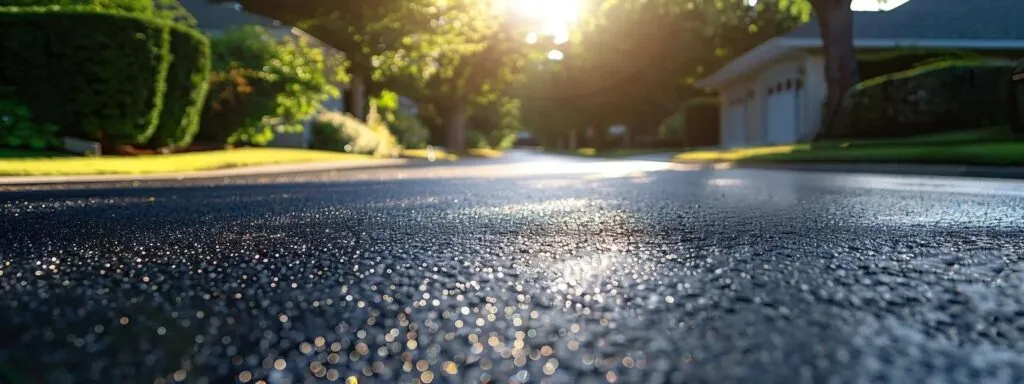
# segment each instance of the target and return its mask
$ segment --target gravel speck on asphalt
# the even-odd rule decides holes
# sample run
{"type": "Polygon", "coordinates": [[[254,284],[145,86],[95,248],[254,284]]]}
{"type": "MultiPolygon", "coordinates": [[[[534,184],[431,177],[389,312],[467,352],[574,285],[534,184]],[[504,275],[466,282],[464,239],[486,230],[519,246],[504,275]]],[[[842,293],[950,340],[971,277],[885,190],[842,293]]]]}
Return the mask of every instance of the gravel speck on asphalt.
{"type": "Polygon", "coordinates": [[[1024,382],[1024,184],[1017,181],[677,168],[662,163],[590,160],[523,154],[511,161],[222,180],[9,188],[0,200],[0,382],[23,383],[223,383],[385,382],[724,383],[1024,382]]]}

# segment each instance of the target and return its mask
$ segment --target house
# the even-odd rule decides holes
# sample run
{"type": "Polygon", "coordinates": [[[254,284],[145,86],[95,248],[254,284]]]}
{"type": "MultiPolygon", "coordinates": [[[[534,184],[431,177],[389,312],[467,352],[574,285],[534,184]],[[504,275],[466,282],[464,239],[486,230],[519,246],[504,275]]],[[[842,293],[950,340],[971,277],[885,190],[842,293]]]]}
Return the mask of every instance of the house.
{"type": "MultiPolygon", "coordinates": [[[[816,21],[812,20],[783,35],[769,40],[736,58],[708,77],[697,82],[698,86],[717,90],[720,98],[721,144],[727,147],[789,143],[808,139],[820,128],[827,92],[821,34],[816,21]]],[[[911,0],[891,10],[880,12],[854,12],[854,46],[859,52],[906,48],[967,50],[1008,57],[1024,55],[1024,28],[1020,18],[1024,13],[1024,0],[911,0]]]]}
{"type": "MultiPolygon", "coordinates": [[[[213,36],[220,35],[235,27],[250,25],[262,26],[273,36],[280,39],[290,36],[303,37],[325,49],[327,54],[343,55],[342,53],[327,45],[297,28],[283,24],[275,20],[244,11],[239,4],[233,2],[219,3],[212,3],[208,0],[179,0],[180,4],[196,19],[199,29],[208,35],[213,36]]],[[[291,133],[285,133],[277,132],[270,146],[285,147],[308,147],[312,138],[311,130],[307,124],[303,132],[291,133]]],[[[335,111],[344,111],[343,97],[325,100],[321,105],[324,110],[335,111]]],[[[343,85],[338,84],[339,89],[344,89],[343,85]]]]}

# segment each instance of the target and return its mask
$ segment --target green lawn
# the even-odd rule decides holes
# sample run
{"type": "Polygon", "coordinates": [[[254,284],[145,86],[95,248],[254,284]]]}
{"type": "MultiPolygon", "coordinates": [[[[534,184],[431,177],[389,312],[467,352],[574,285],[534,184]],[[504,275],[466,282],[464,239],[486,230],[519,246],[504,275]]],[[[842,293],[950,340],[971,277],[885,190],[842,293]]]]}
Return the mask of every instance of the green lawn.
{"type": "Polygon", "coordinates": [[[675,160],[686,162],[877,162],[998,165],[1024,165],[1024,141],[1013,141],[1009,129],[1004,126],[968,131],[922,136],[896,140],[868,140],[824,142],[820,143],[754,147],[732,149],[683,152],[675,156],[675,160]]]}
{"type": "Polygon", "coordinates": [[[372,156],[313,150],[277,148],[240,148],[236,149],[174,154],[125,157],[121,156],[83,157],[70,157],[58,154],[47,157],[34,157],[22,156],[18,158],[12,158],[0,152],[0,175],[16,176],[45,175],[123,174],[135,174],[181,172],[207,170],[244,166],[283,163],[294,163],[318,161],[372,160],[372,156]]]}

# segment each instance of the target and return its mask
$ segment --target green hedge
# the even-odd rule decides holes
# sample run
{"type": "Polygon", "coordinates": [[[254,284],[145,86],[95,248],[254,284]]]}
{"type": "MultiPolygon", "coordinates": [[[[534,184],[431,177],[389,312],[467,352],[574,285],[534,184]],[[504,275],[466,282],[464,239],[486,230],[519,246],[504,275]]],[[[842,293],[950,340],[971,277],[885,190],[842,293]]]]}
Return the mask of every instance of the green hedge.
{"type": "Polygon", "coordinates": [[[936,63],[867,80],[857,85],[846,98],[835,123],[824,131],[820,138],[827,139],[870,138],[892,138],[953,131],[1008,124],[1011,108],[1008,84],[1013,67],[1011,62],[990,60],[956,60],[936,63]]]}
{"type": "Polygon", "coordinates": [[[149,142],[150,147],[184,147],[189,145],[199,130],[200,119],[207,93],[210,70],[210,42],[205,36],[193,29],[179,26],[172,26],[170,30],[171,35],[170,46],[171,63],[166,80],[167,86],[158,127],[149,142]]]}
{"type": "Polygon", "coordinates": [[[0,51],[0,84],[13,87],[16,98],[29,107],[38,122],[56,124],[64,135],[100,140],[108,145],[144,144],[153,133],[158,124],[170,61],[168,55],[170,34],[168,24],[151,18],[89,9],[25,8],[0,8],[0,30],[4,31],[0,51]]]}
{"type": "Polygon", "coordinates": [[[1014,77],[1019,77],[1011,85],[1011,120],[1013,132],[1020,137],[1024,137],[1024,78],[1019,78],[1024,75],[1024,59],[1020,59],[1017,63],[1014,70],[1014,77]]]}
{"type": "Polygon", "coordinates": [[[235,144],[248,144],[265,145],[273,139],[273,129],[262,122],[267,110],[275,110],[277,103],[277,95],[282,91],[280,82],[275,82],[271,75],[260,71],[236,68],[228,71],[218,71],[210,73],[209,82],[209,94],[206,99],[205,106],[201,113],[199,134],[194,138],[198,142],[221,145],[226,143],[235,144]]]}
{"type": "Polygon", "coordinates": [[[864,52],[857,55],[858,66],[861,78],[869,79],[893,73],[909,70],[938,62],[982,59],[981,55],[975,52],[952,49],[929,49],[908,47],[900,49],[890,49],[872,52],[864,52]]]}
{"type": "Polygon", "coordinates": [[[154,12],[155,6],[153,0],[0,0],[0,6],[32,7],[37,6],[58,6],[62,8],[90,8],[94,10],[104,10],[118,12],[123,12],[148,15],[154,12]]]}

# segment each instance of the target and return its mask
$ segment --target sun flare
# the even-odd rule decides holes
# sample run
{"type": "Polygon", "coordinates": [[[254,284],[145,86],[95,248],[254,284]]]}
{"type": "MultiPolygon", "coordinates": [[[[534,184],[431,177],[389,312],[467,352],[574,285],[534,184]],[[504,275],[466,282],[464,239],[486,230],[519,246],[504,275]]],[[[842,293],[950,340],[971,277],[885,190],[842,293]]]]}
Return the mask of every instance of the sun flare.
{"type": "Polygon", "coordinates": [[[498,8],[512,12],[528,20],[537,24],[535,31],[537,34],[554,36],[556,42],[563,42],[567,40],[571,27],[579,19],[583,0],[495,0],[498,8]]]}

